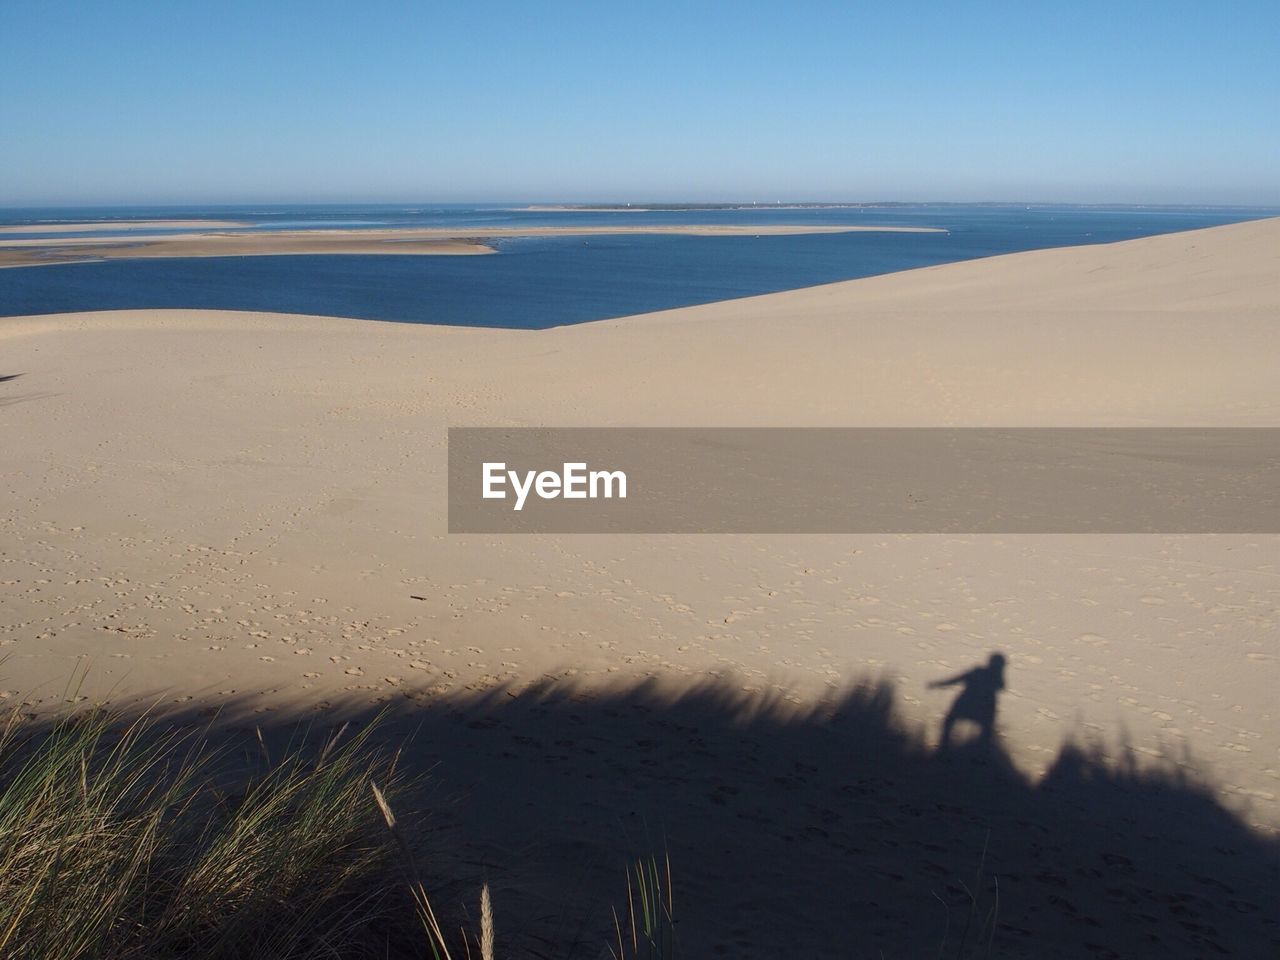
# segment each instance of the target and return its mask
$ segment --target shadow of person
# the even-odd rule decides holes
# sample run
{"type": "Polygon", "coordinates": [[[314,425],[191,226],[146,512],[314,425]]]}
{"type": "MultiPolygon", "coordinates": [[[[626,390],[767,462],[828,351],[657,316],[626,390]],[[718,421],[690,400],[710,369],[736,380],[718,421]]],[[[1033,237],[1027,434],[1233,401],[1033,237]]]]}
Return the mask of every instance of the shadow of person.
{"type": "Polygon", "coordinates": [[[976,666],[968,671],[947,679],[928,683],[930,690],[958,685],[962,687],[943,720],[938,753],[950,750],[954,728],[957,722],[963,720],[975,725],[979,730],[974,745],[988,751],[995,745],[997,702],[998,695],[1005,687],[1004,673],[1007,661],[1004,654],[993,652],[985,666],[976,666]]]}

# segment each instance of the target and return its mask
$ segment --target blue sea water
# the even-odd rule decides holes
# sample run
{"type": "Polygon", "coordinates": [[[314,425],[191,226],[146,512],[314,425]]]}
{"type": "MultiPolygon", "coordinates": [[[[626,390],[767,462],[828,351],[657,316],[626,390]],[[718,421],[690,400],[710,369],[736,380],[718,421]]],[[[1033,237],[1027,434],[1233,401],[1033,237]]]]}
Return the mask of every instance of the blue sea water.
{"type": "Polygon", "coordinates": [[[652,236],[526,237],[490,241],[499,254],[479,257],[371,255],[322,255],[124,260],[0,269],[0,316],[133,308],[201,308],[319,314],[392,321],[498,327],[539,328],[679,307],[1030,249],[1115,241],[1276,215],[1276,209],[1095,207],[924,204],[907,206],[771,208],[754,207],[623,211],[571,210],[556,212],[495,206],[341,206],[0,210],[0,223],[30,228],[6,237],[47,235],[47,223],[124,219],[215,219],[245,221],[247,231],[327,227],[353,228],[447,226],[465,236],[466,227],[629,224],[784,224],[933,226],[946,233],[862,233],[785,236],[652,236]]]}

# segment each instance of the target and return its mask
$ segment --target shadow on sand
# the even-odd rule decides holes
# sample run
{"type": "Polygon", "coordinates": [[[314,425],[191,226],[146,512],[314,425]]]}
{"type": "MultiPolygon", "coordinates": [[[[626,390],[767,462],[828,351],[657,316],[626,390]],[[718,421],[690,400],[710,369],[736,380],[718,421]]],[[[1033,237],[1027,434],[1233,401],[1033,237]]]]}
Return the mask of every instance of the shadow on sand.
{"type": "MultiPolygon", "coordinates": [[[[47,392],[39,393],[19,394],[7,396],[0,396],[0,407],[8,406],[31,400],[43,399],[55,396],[55,394],[47,392]]],[[[16,380],[22,377],[24,374],[9,374],[7,375],[0,375],[0,383],[4,383],[16,380]]]]}
{"type": "MultiPolygon", "coordinates": [[[[897,717],[892,684],[868,677],[820,707],[800,707],[780,696],[749,692],[728,676],[682,690],[650,682],[601,693],[561,681],[442,697],[405,697],[394,703],[257,708],[249,702],[224,704],[214,726],[246,755],[291,737],[304,717],[319,734],[344,721],[366,722],[385,709],[384,737],[403,746],[400,763],[423,778],[415,812],[401,812],[423,845],[439,907],[473,903],[482,880],[492,887],[501,951],[505,957],[600,958],[611,933],[611,907],[625,902],[625,866],[634,857],[669,852],[681,956],[692,958],[880,958],[956,957],[1099,958],[1275,957],[1280,944],[1276,899],[1280,845],[1246,826],[1183,766],[1142,767],[1132,760],[1105,761],[1097,747],[1066,744],[1037,783],[1013,767],[993,730],[938,753],[897,717]],[[993,941],[979,928],[993,919],[993,941]]],[[[206,721],[209,710],[177,715],[183,722],[206,721]]]]}

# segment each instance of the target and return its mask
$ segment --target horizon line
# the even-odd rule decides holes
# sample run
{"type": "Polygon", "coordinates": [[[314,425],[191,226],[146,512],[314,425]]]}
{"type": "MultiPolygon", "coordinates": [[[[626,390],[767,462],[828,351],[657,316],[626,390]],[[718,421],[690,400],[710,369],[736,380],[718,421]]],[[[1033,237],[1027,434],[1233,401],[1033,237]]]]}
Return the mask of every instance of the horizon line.
{"type": "Polygon", "coordinates": [[[519,198],[502,200],[459,199],[455,200],[413,199],[381,200],[294,199],[268,200],[151,200],[78,202],[74,201],[0,202],[0,210],[161,208],[266,206],[271,207],[328,206],[374,207],[439,206],[511,207],[526,206],[550,206],[570,208],[685,207],[726,208],[844,207],[857,208],[916,206],[955,206],[1100,207],[1280,210],[1280,202],[1200,202],[1119,200],[1107,201],[1073,201],[1048,199],[924,200],[862,200],[828,199],[759,201],[753,200],[619,199],[572,200],[519,198]]]}

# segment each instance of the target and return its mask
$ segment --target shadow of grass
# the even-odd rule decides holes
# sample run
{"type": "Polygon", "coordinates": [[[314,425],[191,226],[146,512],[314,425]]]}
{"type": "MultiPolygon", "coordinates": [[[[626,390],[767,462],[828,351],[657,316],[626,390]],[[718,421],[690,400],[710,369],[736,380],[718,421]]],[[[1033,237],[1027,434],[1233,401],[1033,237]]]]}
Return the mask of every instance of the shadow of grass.
{"type": "Polygon", "coordinates": [[[173,714],[175,723],[205,722],[215,709],[218,735],[250,756],[288,741],[302,719],[321,727],[365,723],[385,708],[380,736],[399,746],[402,769],[425,778],[412,810],[396,811],[422,844],[434,901],[466,924],[483,882],[492,887],[500,955],[597,959],[612,939],[611,907],[626,901],[624,868],[638,857],[670,855],[680,954],[689,957],[1143,957],[1266,956],[1280,948],[1275,892],[1280,881],[1280,845],[1243,824],[1186,766],[1108,761],[1099,745],[1064,744],[1044,777],[1035,782],[1017,770],[997,742],[988,749],[961,744],[939,757],[898,716],[891,684],[868,677],[819,706],[801,706],[778,694],[748,692],[729,676],[682,688],[651,682],[601,691],[559,681],[444,697],[407,696],[393,704],[277,704],[272,710],[241,700],[173,714]],[[998,916],[993,941],[960,938],[973,899],[994,907],[998,891],[998,916]]]}

